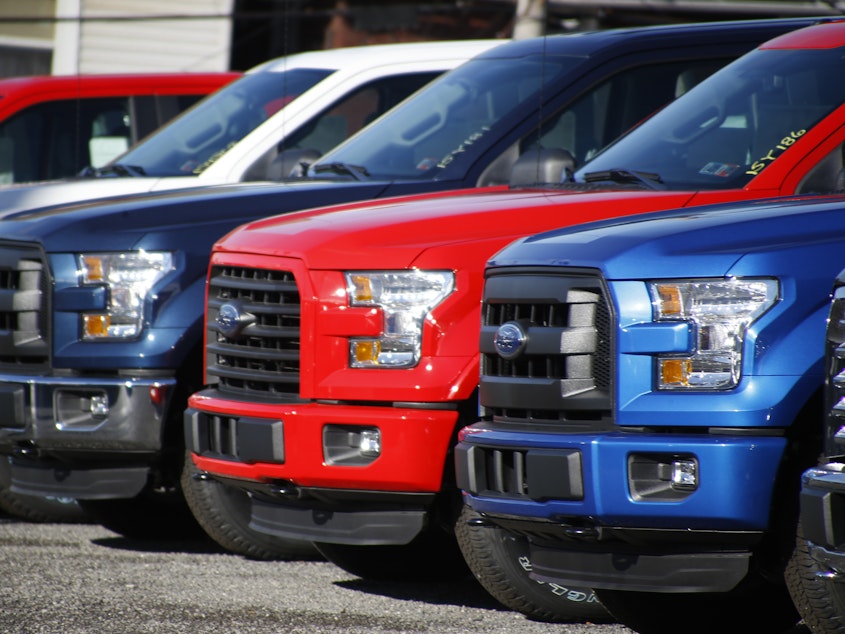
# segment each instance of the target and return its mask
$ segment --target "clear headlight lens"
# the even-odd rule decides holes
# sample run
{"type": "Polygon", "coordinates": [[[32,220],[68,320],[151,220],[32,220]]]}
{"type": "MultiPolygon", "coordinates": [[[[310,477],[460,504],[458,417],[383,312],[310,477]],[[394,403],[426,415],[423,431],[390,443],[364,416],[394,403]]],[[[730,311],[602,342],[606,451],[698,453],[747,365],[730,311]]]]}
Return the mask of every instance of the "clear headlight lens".
{"type": "Polygon", "coordinates": [[[384,316],[383,332],[378,338],[354,338],[350,340],[350,368],[371,368],[378,367],[401,368],[414,367],[420,360],[423,323],[428,313],[454,290],[454,274],[449,271],[429,271],[409,270],[403,271],[369,272],[346,272],[347,290],[351,306],[376,306],[382,309],[384,316]]]}
{"type": "Polygon", "coordinates": [[[142,331],[144,316],[144,304],[155,284],[173,269],[173,260],[171,252],[139,252],[78,254],[77,259],[80,278],[83,285],[101,285],[107,287],[108,297],[106,311],[88,312],[82,314],[82,337],[86,340],[101,340],[137,337],[142,331]]]}
{"type": "Polygon", "coordinates": [[[741,377],[743,344],[748,327],[776,302],[779,294],[779,286],[775,279],[744,279],[710,279],[675,281],[657,281],[648,283],[653,306],[654,317],[657,321],[680,320],[690,321],[694,335],[694,345],[691,353],[682,355],[668,355],[657,358],[657,389],[726,389],[736,387],[741,377]]]}

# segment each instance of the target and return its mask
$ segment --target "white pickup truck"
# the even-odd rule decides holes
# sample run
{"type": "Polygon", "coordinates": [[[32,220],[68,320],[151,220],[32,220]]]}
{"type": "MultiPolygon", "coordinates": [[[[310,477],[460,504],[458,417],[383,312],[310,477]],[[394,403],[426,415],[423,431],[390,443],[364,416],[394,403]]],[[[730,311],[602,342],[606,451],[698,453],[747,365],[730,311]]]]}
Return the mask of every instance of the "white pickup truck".
{"type": "Polygon", "coordinates": [[[284,150],[308,149],[312,158],[334,147],[437,76],[505,40],[493,39],[386,44],[314,51],[277,58],[248,70],[245,75],[207,98],[103,167],[86,169],[79,178],[0,187],[0,215],[26,209],[136,193],[248,181],[274,180],[283,175],[274,159],[284,150]]]}

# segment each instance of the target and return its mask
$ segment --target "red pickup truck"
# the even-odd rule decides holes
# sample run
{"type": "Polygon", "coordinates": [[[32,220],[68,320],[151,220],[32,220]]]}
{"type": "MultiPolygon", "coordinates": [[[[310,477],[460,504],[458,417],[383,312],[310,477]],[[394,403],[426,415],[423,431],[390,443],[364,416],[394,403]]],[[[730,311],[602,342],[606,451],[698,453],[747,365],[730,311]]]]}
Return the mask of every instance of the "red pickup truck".
{"type": "MultiPolygon", "coordinates": [[[[101,166],[212,92],[241,76],[241,72],[209,72],[205,73],[175,73],[39,76],[16,77],[0,80],[0,186],[9,187],[17,183],[36,183],[74,177],[84,168],[101,166]]],[[[31,509],[30,518],[76,519],[82,516],[76,505],[28,496],[31,509]]],[[[15,512],[19,509],[15,502],[0,495],[0,510],[15,512]]]]}
{"type": "Polygon", "coordinates": [[[189,73],[56,76],[30,76],[0,80],[0,185],[51,180],[74,176],[87,166],[99,167],[200,99],[240,76],[238,72],[189,73]]]}
{"type": "MultiPolygon", "coordinates": [[[[388,200],[289,214],[240,227],[217,243],[211,257],[206,314],[206,389],[190,397],[185,436],[199,474],[252,493],[251,528],[277,537],[315,542],[326,558],[357,575],[376,578],[440,577],[461,572],[451,530],[461,509],[452,456],[460,423],[478,418],[480,302],[485,261],[514,239],[563,226],[615,216],[780,195],[819,194],[842,190],[845,134],[845,88],[827,80],[844,70],[845,21],[808,27],[772,40],[711,76],[571,173],[556,147],[539,148],[529,169],[565,180],[540,187],[388,200]]],[[[564,606],[570,589],[547,586],[548,592],[529,579],[526,545],[495,526],[483,526],[467,515],[458,530],[472,570],[497,598],[522,594],[522,602],[502,601],[536,617],[583,613],[576,605],[564,606]]],[[[520,465],[503,465],[500,480],[520,465]]]]}

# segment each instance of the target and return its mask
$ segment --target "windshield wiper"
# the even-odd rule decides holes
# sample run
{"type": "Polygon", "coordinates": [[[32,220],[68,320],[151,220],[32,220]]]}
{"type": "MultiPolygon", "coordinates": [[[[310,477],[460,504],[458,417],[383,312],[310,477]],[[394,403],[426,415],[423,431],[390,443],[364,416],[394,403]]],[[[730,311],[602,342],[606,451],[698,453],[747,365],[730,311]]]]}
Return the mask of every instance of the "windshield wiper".
{"type": "Polygon", "coordinates": [[[129,176],[134,177],[147,176],[143,167],[123,164],[113,164],[104,166],[100,168],[96,168],[89,166],[83,169],[79,176],[85,178],[98,178],[114,176],[123,177],[129,176]]]}
{"type": "Polygon", "coordinates": [[[600,181],[610,181],[615,183],[624,184],[636,183],[653,190],[664,190],[666,188],[659,174],[643,172],[639,172],[623,169],[613,169],[588,173],[584,175],[584,182],[589,183],[600,181]]]}
{"type": "Polygon", "coordinates": [[[352,176],[355,180],[362,181],[370,175],[366,168],[362,166],[354,165],[342,162],[331,162],[329,163],[320,163],[311,167],[314,173],[328,172],[332,172],[336,174],[352,176]]]}

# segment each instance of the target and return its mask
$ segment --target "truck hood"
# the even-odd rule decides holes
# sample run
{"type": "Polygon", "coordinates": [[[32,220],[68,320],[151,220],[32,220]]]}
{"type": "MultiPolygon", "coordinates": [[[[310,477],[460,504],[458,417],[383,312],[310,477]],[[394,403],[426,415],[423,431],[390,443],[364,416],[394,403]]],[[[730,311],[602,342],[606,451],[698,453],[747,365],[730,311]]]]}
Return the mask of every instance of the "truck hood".
{"type": "Polygon", "coordinates": [[[678,272],[682,277],[759,275],[761,269],[771,275],[792,274],[792,270],[779,271],[778,266],[795,267],[795,260],[761,265],[760,258],[769,259],[778,251],[799,248],[811,253],[813,247],[845,241],[845,196],[807,196],[759,200],[750,202],[714,205],[645,214],[634,218],[597,222],[539,234],[516,241],[501,250],[489,260],[488,267],[513,266],[565,266],[592,267],[602,270],[606,278],[612,280],[671,278],[678,272]],[[678,270],[677,262],[683,262],[682,270],[678,270]]]}
{"type": "Polygon", "coordinates": [[[244,183],[190,188],[171,191],[118,196],[70,204],[58,205],[6,214],[2,222],[2,235],[5,239],[41,242],[50,251],[64,251],[91,248],[118,250],[133,248],[169,248],[159,243],[155,246],[144,244],[144,237],[174,235],[172,248],[180,248],[175,237],[196,227],[197,241],[204,231],[214,237],[206,242],[208,248],[218,238],[236,226],[249,221],[295,210],[379,196],[387,184],[375,182],[344,183],[323,181],[297,181],[286,183],[244,183]]]}
{"type": "MultiPolygon", "coordinates": [[[[190,176],[180,177],[146,177],[142,176],[84,178],[26,184],[15,184],[0,187],[0,220],[18,212],[91,202],[106,203],[122,200],[124,196],[148,193],[165,194],[185,189],[196,190],[206,186],[222,186],[228,184],[221,182],[210,183],[208,180],[190,176]]],[[[323,184],[329,181],[320,180],[315,182],[323,184]]],[[[243,183],[251,186],[256,183],[243,183]]]]}
{"type": "Polygon", "coordinates": [[[486,242],[529,235],[556,225],[605,217],[614,210],[624,209],[631,213],[684,206],[695,192],[660,192],[636,190],[606,192],[560,191],[553,192],[528,189],[502,190],[474,190],[440,192],[424,197],[384,199],[329,209],[307,211],[259,221],[241,227],[216,244],[217,250],[301,258],[313,269],[333,269],[349,267],[350,262],[359,262],[368,249],[378,249],[378,268],[405,268],[413,265],[423,252],[462,244],[486,242]]]}
{"type": "MultiPolygon", "coordinates": [[[[5,217],[12,213],[23,210],[108,197],[152,191],[162,179],[125,177],[126,178],[92,178],[44,182],[32,184],[6,185],[0,188],[0,218],[5,217]]],[[[181,180],[184,184],[174,183],[173,188],[195,186],[197,181],[189,177],[181,180]]]]}

